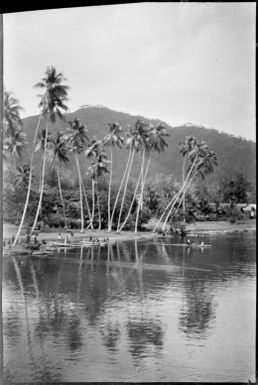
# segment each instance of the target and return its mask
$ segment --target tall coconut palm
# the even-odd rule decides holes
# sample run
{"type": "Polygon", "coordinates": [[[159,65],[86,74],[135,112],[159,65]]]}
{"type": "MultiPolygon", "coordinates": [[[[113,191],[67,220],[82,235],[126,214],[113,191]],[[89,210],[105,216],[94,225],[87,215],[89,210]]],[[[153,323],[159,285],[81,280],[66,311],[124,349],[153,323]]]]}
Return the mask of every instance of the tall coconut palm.
{"type": "Polygon", "coordinates": [[[109,130],[110,130],[109,134],[105,136],[103,141],[104,145],[110,147],[110,174],[109,181],[108,202],[108,231],[111,231],[112,227],[111,220],[111,188],[112,184],[113,164],[113,147],[118,146],[121,150],[124,139],[121,135],[122,130],[121,126],[117,123],[114,123],[110,124],[109,122],[109,130]]]}
{"type": "MultiPolygon", "coordinates": [[[[196,138],[187,136],[184,143],[180,142],[179,144],[180,148],[180,152],[183,157],[182,172],[182,183],[184,184],[187,158],[188,158],[194,149],[197,143],[196,138]]],[[[183,199],[182,197],[183,205],[183,221],[185,221],[185,194],[183,191],[183,199]]]]}
{"type": "Polygon", "coordinates": [[[142,152],[142,183],[140,197],[139,196],[137,211],[135,225],[135,232],[137,232],[139,216],[140,210],[143,204],[143,195],[145,183],[150,162],[150,155],[151,151],[155,151],[160,153],[160,152],[165,150],[168,145],[164,138],[168,135],[164,126],[159,123],[156,127],[150,126],[145,127],[141,134],[142,152]],[[148,158],[146,168],[144,173],[144,160],[147,153],[148,158]]]}
{"type": "MultiPolygon", "coordinates": [[[[81,233],[84,228],[84,222],[83,199],[83,183],[80,166],[79,157],[85,149],[89,141],[88,132],[87,128],[76,118],[73,122],[69,122],[70,125],[69,130],[72,132],[68,135],[67,139],[71,147],[71,150],[74,156],[76,162],[79,184],[80,201],[81,215],[81,233]]],[[[89,219],[91,224],[91,214],[85,190],[84,189],[85,195],[84,194],[87,207],[89,219]]]]}
{"type": "Polygon", "coordinates": [[[39,105],[41,109],[43,117],[46,119],[45,137],[43,158],[42,171],[42,177],[41,188],[37,211],[31,231],[32,234],[36,225],[41,207],[44,188],[44,182],[46,159],[46,154],[48,138],[48,131],[52,125],[56,122],[57,117],[63,119],[62,111],[68,111],[68,107],[64,104],[67,100],[67,92],[69,87],[63,84],[62,84],[65,79],[62,73],[57,73],[56,69],[52,66],[53,67],[48,67],[45,73],[46,76],[42,79],[42,81],[36,84],[36,87],[44,90],[44,94],[41,95],[41,99],[39,105]]]}
{"type": "Polygon", "coordinates": [[[38,133],[42,119],[43,115],[43,111],[42,110],[39,116],[36,128],[32,145],[30,161],[30,165],[29,167],[30,171],[26,199],[24,207],[22,216],[17,233],[14,241],[13,244],[14,245],[16,244],[21,232],[25,219],[26,214],[28,207],[31,189],[32,184],[33,170],[34,150],[35,147],[37,142],[38,133]]]}
{"type": "Polygon", "coordinates": [[[134,157],[135,153],[141,150],[142,144],[142,136],[146,126],[146,123],[138,119],[136,122],[134,127],[130,127],[129,133],[127,133],[127,138],[125,142],[127,147],[131,150],[129,155],[130,161],[127,171],[126,175],[126,179],[123,193],[118,220],[117,227],[117,231],[119,231],[120,224],[123,208],[125,198],[130,175],[134,157]]]}
{"type": "Polygon", "coordinates": [[[51,145],[50,148],[50,156],[49,160],[53,163],[55,164],[55,168],[57,177],[59,192],[63,211],[63,215],[65,223],[65,228],[67,229],[68,228],[64,201],[62,191],[60,175],[60,170],[64,164],[66,166],[70,159],[68,153],[69,149],[68,148],[68,144],[66,138],[63,134],[64,133],[57,132],[55,137],[51,137],[50,140],[51,145]]]}
{"type": "Polygon", "coordinates": [[[96,192],[98,209],[99,217],[99,230],[101,227],[101,215],[99,198],[99,194],[97,188],[98,178],[104,174],[108,172],[107,163],[107,156],[104,150],[104,144],[102,141],[98,140],[94,137],[91,140],[89,147],[85,152],[86,157],[89,158],[91,157],[92,159],[91,165],[89,167],[89,171],[91,175],[92,185],[92,215],[91,219],[92,223],[92,228],[93,226],[94,217],[95,211],[95,190],[96,192]]]}

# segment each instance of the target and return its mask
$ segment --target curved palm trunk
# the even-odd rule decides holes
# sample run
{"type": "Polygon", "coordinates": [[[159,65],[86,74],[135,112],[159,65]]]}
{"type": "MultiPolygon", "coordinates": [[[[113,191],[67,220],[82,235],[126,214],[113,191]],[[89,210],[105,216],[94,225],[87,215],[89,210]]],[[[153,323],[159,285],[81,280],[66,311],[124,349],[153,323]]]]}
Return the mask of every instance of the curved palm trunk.
{"type": "Polygon", "coordinates": [[[117,231],[119,231],[118,228],[119,230],[120,223],[123,207],[128,184],[129,178],[131,171],[133,160],[135,152],[134,148],[132,151],[132,153],[130,163],[127,174],[127,176],[124,189],[122,200],[120,208],[119,219],[118,217],[117,231]]]}
{"type": "Polygon", "coordinates": [[[40,211],[41,208],[43,195],[44,187],[45,168],[46,164],[46,149],[47,145],[48,133],[49,124],[47,124],[46,127],[44,145],[43,162],[42,166],[42,170],[41,187],[40,195],[39,199],[38,206],[36,214],[32,228],[30,234],[33,234],[33,232],[37,223],[38,218],[40,211]]]}
{"type": "Polygon", "coordinates": [[[162,230],[165,230],[166,224],[174,208],[175,204],[179,198],[181,194],[184,190],[190,177],[192,170],[193,170],[197,160],[198,156],[198,154],[197,154],[189,172],[188,173],[188,174],[183,185],[179,191],[177,198],[177,199],[174,200],[174,202],[171,207],[167,215],[162,227],[162,230]]]}
{"type": "Polygon", "coordinates": [[[65,210],[65,206],[63,198],[62,190],[61,186],[60,175],[58,166],[56,166],[56,171],[58,183],[60,198],[62,205],[63,213],[65,224],[66,229],[68,229],[67,220],[65,210]]]}
{"type": "Polygon", "coordinates": [[[114,205],[112,212],[110,223],[110,228],[108,229],[109,233],[112,229],[112,224],[114,215],[118,200],[122,187],[123,184],[127,173],[131,158],[132,154],[132,150],[130,150],[126,166],[121,183],[120,184],[119,188],[114,205]]]}
{"type": "Polygon", "coordinates": [[[176,214],[177,213],[180,206],[185,198],[186,193],[190,187],[192,183],[195,176],[196,176],[196,172],[191,178],[188,183],[185,187],[185,188],[179,201],[179,203],[176,210],[175,211],[175,216],[176,214]]]}
{"type": "Polygon", "coordinates": [[[74,154],[76,162],[77,168],[78,177],[79,181],[79,186],[80,200],[81,218],[81,232],[83,231],[84,227],[84,221],[83,204],[82,189],[82,185],[80,169],[79,160],[77,154],[74,154]]]}
{"type": "MultiPolygon", "coordinates": [[[[183,186],[176,194],[171,200],[166,207],[158,222],[155,227],[154,226],[153,232],[155,232],[161,222],[167,211],[179,197],[180,194],[181,196],[181,192],[184,187],[184,184],[183,186]]],[[[199,154],[197,154],[195,159],[189,172],[186,179],[185,180],[185,184],[186,184],[189,178],[190,174],[191,173],[193,168],[196,163],[198,155],[199,154]]],[[[163,227],[162,228],[163,230],[163,227]]]]}
{"type": "Polygon", "coordinates": [[[143,150],[142,159],[142,165],[141,169],[142,169],[141,173],[142,177],[142,182],[140,196],[138,201],[137,210],[135,225],[135,233],[137,232],[138,226],[139,216],[140,210],[142,203],[143,189],[144,179],[143,172],[144,168],[145,154],[145,150],[143,150]]]}
{"type": "Polygon", "coordinates": [[[134,193],[130,207],[128,211],[128,213],[123,223],[119,229],[118,231],[120,232],[123,228],[127,222],[131,213],[132,208],[134,203],[138,188],[140,181],[142,177],[142,170],[143,172],[142,167],[137,181],[137,182],[134,193]]]}
{"type": "Polygon", "coordinates": [[[23,226],[27,210],[29,201],[31,188],[32,182],[32,171],[34,154],[34,150],[38,134],[38,132],[43,114],[41,113],[39,118],[38,123],[36,128],[33,142],[33,146],[31,154],[30,163],[30,172],[29,177],[27,194],[24,208],[23,213],[21,220],[15,239],[13,243],[13,247],[16,244],[21,232],[21,230],[23,226]]]}
{"type": "Polygon", "coordinates": [[[110,174],[109,183],[108,200],[108,229],[110,232],[111,228],[111,209],[110,205],[111,197],[111,192],[112,176],[113,158],[113,152],[111,148],[110,153],[110,174]]]}

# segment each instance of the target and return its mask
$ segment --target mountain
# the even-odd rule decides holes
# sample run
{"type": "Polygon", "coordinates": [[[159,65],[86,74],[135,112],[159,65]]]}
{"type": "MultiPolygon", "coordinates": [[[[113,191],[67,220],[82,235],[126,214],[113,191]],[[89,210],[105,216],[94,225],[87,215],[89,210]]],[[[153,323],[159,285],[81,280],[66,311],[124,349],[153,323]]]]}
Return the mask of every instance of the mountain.
{"type": "MultiPolygon", "coordinates": [[[[184,141],[186,136],[194,136],[200,140],[202,139],[216,152],[219,164],[214,173],[206,178],[208,183],[218,182],[223,177],[229,177],[233,175],[237,172],[242,172],[250,182],[255,183],[256,173],[256,144],[252,141],[226,134],[213,129],[208,129],[202,126],[195,125],[191,123],[186,123],[185,125],[172,127],[158,119],[147,119],[141,116],[133,116],[129,114],[112,110],[101,106],[85,106],[76,111],[65,115],[66,122],[58,120],[53,128],[53,132],[58,130],[65,131],[69,121],[77,118],[88,127],[89,137],[94,135],[98,138],[103,138],[109,130],[108,123],[117,122],[122,126],[124,133],[129,125],[134,125],[137,119],[141,119],[154,124],[160,123],[164,124],[169,135],[167,141],[169,146],[164,153],[157,154],[153,154],[149,171],[149,177],[154,176],[160,173],[167,175],[172,173],[177,179],[181,180],[182,157],[179,152],[178,146],[180,141],[184,141]]],[[[38,116],[34,116],[23,119],[24,131],[26,132],[29,145],[24,159],[28,159],[34,135],[34,130],[37,124],[38,116]]],[[[120,181],[126,163],[128,151],[116,150],[114,155],[115,173],[116,180],[120,181]]],[[[69,168],[71,177],[77,178],[75,165],[72,160],[69,168]]],[[[139,167],[134,167],[133,173],[133,177],[137,176],[139,171],[139,167]]],[[[35,158],[37,165],[39,165],[40,155],[36,154],[35,158]]],[[[141,165],[136,155],[136,164],[141,165]]],[[[41,127],[44,128],[44,121],[41,127]]]]}

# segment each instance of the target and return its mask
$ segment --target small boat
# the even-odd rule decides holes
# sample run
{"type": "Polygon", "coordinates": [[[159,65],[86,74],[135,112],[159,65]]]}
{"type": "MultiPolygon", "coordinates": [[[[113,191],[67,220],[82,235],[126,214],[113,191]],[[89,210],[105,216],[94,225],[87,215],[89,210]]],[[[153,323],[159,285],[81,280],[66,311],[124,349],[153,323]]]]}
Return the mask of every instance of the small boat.
{"type": "Polygon", "coordinates": [[[53,251],[48,250],[50,251],[44,250],[41,250],[37,251],[33,251],[31,255],[46,255],[52,253],[53,251]]]}
{"type": "Polygon", "coordinates": [[[80,247],[81,245],[82,244],[68,243],[52,242],[51,242],[47,245],[53,247],[58,247],[62,248],[67,247],[80,247]]]}
{"type": "Polygon", "coordinates": [[[197,247],[201,248],[206,247],[212,247],[212,245],[206,244],[198,244],[194,243],[190,244],[181,244],[177,243],[175,244],[164,244],[167,245],[177,246],[186,247],[197,247]]]}

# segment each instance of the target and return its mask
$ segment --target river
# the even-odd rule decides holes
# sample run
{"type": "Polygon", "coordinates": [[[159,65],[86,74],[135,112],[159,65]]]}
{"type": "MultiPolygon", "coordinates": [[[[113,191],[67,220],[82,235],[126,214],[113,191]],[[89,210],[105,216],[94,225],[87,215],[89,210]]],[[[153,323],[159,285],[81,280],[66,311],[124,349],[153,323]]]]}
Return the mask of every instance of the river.
{"type": "Polygon", "coordinates": [[[88,382],[94,381],[149,382],[235,382],[255,381],[256,271],[256,238],[253,232],[236,233],[206,236],[197,240],[213,246],[209,248],[188,248],[171,245],[181,241],[172,238],[118,242],[105,247],[58,250],[47,256],[17,257],[6,256],[3,260],[2,301],[3,324],[4,378],[6,382],[65,382],[69,381],[88,382]]]}

